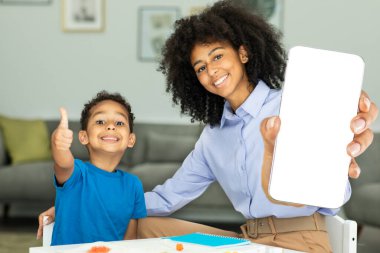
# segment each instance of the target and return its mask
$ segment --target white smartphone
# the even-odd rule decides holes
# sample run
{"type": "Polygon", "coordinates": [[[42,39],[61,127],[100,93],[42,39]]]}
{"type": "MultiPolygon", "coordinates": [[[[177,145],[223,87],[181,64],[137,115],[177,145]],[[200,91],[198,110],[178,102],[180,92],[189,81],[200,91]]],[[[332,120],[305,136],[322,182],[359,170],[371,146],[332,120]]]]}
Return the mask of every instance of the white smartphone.
{"type": "Polygon", "coordinates": [[[269,194],[275,199],[282,201],[329,208],[336,208],[343,205],[345,193],[348,182],[348,172],[351,159],[347,152],[347,145],[353,140],[353,134],[350,128],[350,122],[357,113],[364,72],[364,62],[361,57],[351,54],[298,46],[289,51],[282,96],[280,111],[281,127],[275,145],[269,188],[269,194]]]}

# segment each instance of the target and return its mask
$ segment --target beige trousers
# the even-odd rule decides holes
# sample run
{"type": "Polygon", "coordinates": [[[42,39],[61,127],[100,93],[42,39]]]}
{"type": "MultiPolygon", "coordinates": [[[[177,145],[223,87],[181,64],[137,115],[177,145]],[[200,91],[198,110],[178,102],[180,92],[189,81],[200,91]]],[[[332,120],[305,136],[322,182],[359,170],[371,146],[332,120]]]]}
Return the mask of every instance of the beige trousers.
{"type": "MultiPolygon", "coordinates": [[[[182,220],[166,217],[147,217],[149,218],[139,219],[138,224],[138,239],[172,236],[196,232],[208,233],[225,236],[238,237],[242,237],[241,233],[219,229],[213,227],[182,220]]],[[[321,231],[299,231],[295,232],[278,233],[274,235],[272,234],[261,234],[257,239],[248,238],[253,242],[266,245],[290,249],[307,252],[323,253],[326,252],[331,253],[332,251],[329,241],[327,232],[321,231]]]]}

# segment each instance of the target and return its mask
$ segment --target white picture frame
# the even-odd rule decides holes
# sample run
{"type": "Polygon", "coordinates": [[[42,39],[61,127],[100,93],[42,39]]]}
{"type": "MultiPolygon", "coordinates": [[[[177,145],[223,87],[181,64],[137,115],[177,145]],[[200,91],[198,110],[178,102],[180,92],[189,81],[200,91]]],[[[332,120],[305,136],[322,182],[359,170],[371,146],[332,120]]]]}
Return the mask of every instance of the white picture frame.
{"type": "Polygon", "coordinates": [[[65,32],[100,32],[104,31],[105,27],[105,0],[61,0],[62,6],[62,30],[65,32]]]}
{"type": "Polygon", "coordinates": [[[51,4],[51,0],[0,0],[0,4],[9,5],[47,5],[51,4]]]}
{"type": "Polygon", "coordinates": [[[175,7],[163,7],[161,6],[157,7],[150,6],[146,7],[139,7],[139,19],[138,52],[138,58],[142,61],[156,61],[160,56],[162,47],[166,40],[173,30],[173,26],[175,21],[179,18],[179,8],[175,7]]]}

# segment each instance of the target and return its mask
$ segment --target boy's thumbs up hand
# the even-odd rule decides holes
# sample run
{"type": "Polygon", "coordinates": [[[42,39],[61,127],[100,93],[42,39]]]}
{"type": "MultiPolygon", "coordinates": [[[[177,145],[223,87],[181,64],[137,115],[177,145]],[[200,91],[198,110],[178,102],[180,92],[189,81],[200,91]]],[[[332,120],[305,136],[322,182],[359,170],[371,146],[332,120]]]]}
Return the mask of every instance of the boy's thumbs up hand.
{"type": "Polygon", "coordinates": [[[68,129],[68,119],[67,112],[65,108],[61,107],[60,109],[61,119],[59,126],[60,128],[64,128],[68,129]]]}
{"type": "Polygon", "coordinates": [[[70,149],[72,141],[73,141],[73,132],[69,129],[68,124],[68,119],[67,112],[65,108],[60,108],[61,119],[59,124],[57,128],[55,130],[52,135],[52,147],[57,150],[65,151],[70,149]]]}

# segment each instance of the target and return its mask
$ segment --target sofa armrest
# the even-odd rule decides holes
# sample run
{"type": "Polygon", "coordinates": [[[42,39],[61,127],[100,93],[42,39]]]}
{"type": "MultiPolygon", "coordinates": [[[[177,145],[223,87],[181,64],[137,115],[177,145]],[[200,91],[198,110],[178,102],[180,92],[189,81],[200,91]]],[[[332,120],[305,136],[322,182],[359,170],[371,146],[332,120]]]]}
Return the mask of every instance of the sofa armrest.
{"type": "Polygon", "coordinates": [[[4,142],[3,135],[1,129],[0,130],[0,167],[1,169],[1,165],[5,165],[7,162],[7,158],[4,142]]]}

